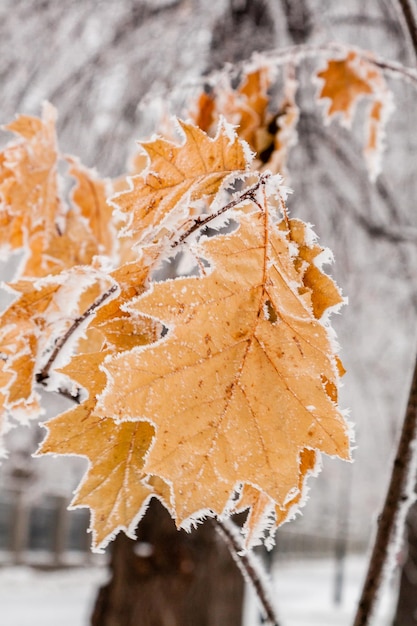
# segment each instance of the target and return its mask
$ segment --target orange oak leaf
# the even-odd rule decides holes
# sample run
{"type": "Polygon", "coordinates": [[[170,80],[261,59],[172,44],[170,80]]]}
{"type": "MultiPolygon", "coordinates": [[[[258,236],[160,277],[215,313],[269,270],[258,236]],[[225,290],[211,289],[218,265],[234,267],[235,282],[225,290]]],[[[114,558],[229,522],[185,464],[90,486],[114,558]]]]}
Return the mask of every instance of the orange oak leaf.
{"type": "Polygon", "coordinates": [[[329,61],[326,69],[318,73],[317,77],[321,82],[322,86],[318,95],[318,99],[328,99],[328,106],[326,114],[329,118],[339,113],[345,123],[350,123],[358,100],[362,97],[371,95],[375,93],[375,86],[384,80],[380,71],[353,51],[350,51],[344,59],[329,61]]]}
{"type": "Polygon", "coordinates": [[[145,262],[143,258],[139,261],[124,264],[109,274],[120,289],[118,295],[104,304],[97,312],[88,329],[85,338],[81,339],[78,347],[80,353],[111,349],[119,351],[130,349],[138,345],[142,345],[156,340],[160,326],[148,317],[133,315],[124,309],[125,305],[135,297],[143,293],[153,262],[156,258],[156,247],[154,251],[150,250],[145,262]]]}
{"type": "Polygon", "coordinates": [[[318,73],[317,77],[321,85],[318,95],[319,100],[328,100],[328,106],[325,112],[325,119],[329,120],[337,115],[343,124],[350,126],[358,103],[361,98],[367,98],[370,102],[365,119],[367,137],[363,151],[371,180],[375,180],[381,169],[381,157],[384,147],[385,127],[393,108],[393,98],[381,70],[369,60],[360,56],[357,52],[351,50],[344,59],[329,61],[326,69],[318,73]]]}
{"type": "Polygon", "coordinates": [[[269,62],[262,63],[258,60],[257,64],[244,73],[240,83],[235,89],[223,73],[208,93],[202,92],[189,113],[197,125],[211,135],[221,117],[235,125],[238,136],[247,142],[256,156],[252,165],[257,169],[268,169],[274,173],[285,172],[289,150],[297,142],[297,134],[296,130],[299,117],[299,111],[295,99],[298,84],[292,67],[286,71],[284,78],[283,99],[277,111],[269,92],[273,83],[274,73],[269,62]]]}
{"type": "Polygon", "coordinates": [[[0,315],[0,352],[4,371],[12,374],[3,388],[5,399],[5,408],[12,409],[23,401],[34,403],[36,396],[35,389],[35,375],[40,373],[56,347],[57,343],[73,325],[97,300],[103,292],[113,286],[112,280],[100,273],[95,273],[91,268],[77,267],[54,276],[36,280],[32,279],[22,280],[10,285],[11,289],[20,296],[0,315]]]}
{"type": "Polygon", "coordinates": [[[86,219],[93,234],[97,247],[96,254],[105,254],[111,257],[114,253],[116,238],[115,228],[112,214],[113,210],[107,200],[112,194],[112,189],[109,181],[99,178],[95,173],[81,164],[78,159],[71,157],[66,157],[70,165],[69,174],[75,178],[77,184],[72,193],[72,199],[74,203],[80,210],[81,216],[86,219]]]}
{"type": "Polygon", "coordinates": [[[122,234],[131,238],[134,242],[143,244],[159,240],[164,234],[173,232],[190,218],[190,205],[206,198],[212,201],[225,180],[233,172],[235,176],[247,170],[250,159],[244,145],[239,140],[231,127],[224,122],[219,125],[217,135],[212,139],[201,130],[192,124],[178,121],[184,137],[183,144],[176,144],[161,137],[157,137],[152,141],[141,144],[149,158],[149,166],[143,173],[131,177],[131,189],[114,197],[113,202],[117,207],[126,224],[122,234]],[[183,207],[182,211],[178,210],[180,200],[183,207]],[[175,220],[174,224],[169,222],[170,217],[175,220]]]}
{"type": "Polygon", "coordinates": [[[299,463],[299,480],[293,494],[284,505],[275,504],[271,498],[257,488],[250,484],[244,484],[238,499],[233,506],[232,512],[239,512],[248,509],[248,515],[243,528],[243,533],[245,537],[245,548],[249,549],[261,543],[264,539],[268,548],[273,546],[273,536],[276,528],[293,517],[293,513],[297,511],[305,496],[306,480],[310,474],[314,473],[317,462],[317,451],[309,449],[303,449],[300,454],[299,463]],[[264,537],[267,531],[270,537],[264,537]]]}
{"type": "Polygon", "coordinates": [[[195,104],[191,108],[190,115],[197,125],[207,133],[213,134],[221,117],[224,117],[227,121],[235,126],[239,137],[247,142],[254,153],[258,155],[268,149],[273,142],[273,137],[267,129],[273,117],[268,111],[269,98],[268,90],[272,82],[272,73],[270,65],[266,65],[251,69],[243,75],[242,79],[237,88],[233,88],[226,76],[221,75],[219,82],[215,85],[210,93],[204,93],[200,94],[195,104]]]}
{"type": "MultiPolygon", "coordinates": [[[[42,120],[28,116],[20,116],[5,128],[19,135],[20,139],[7,145],[2,155],[0,173],[0,210],[1,222],[8,227],[0,232],[0,246],[6,250],[14,249],[26,244],[30,249],[33,245],[35,256],[39,249],[46,249],[49,239],[55,231],[55,223],[58,217],[63,215],[63,205],[59,198],[57,182],[57,148],[55,130],[55,110],[47,103],[44,107],[42,120]]],[[[49,273],[45,268],[44,273],[49,273]]]]}
{"type": "MultiPolygon", "coordinates": [[[[314,234],[305,223],[297,219],[292,219],[288,221],[289,230],[288,233],[289,240],[297,244],[298,253],[294,260],[294,265],[311,297],[311,303],[314,316],[319,320],[326,311],[343,303],[343,298],[339,289],[331,277],[326,274],[322,271],[321,265],[325,262],[329,262],[329,251],[323,248],[316,243],[314,234]],[[319,261],[322,256],[322,262],[319,261]]],[[[282,228],[287,228],[286,224],[282,223],[282,228]]]]}
{"type": "Polygon", "coordinates": [[[202,255],[212,263],[212,271],[208,276],[178,279],[155,284],[128,309],[162,320],[170,331],[156,344],[107,358],[105,367],[110,379],[97,410],[118,419],[148,419],[156,429],[156,437],[146,461],[145,471],[172,485],[177,525],[186,525],[208,511],[221,515],[238,483],[248,483],[257,487],[280,507],[284,507],[299,487],[299,455],[306,447],[349,459],[349,439],[344,419],[326,389],[325,380],[337,387],[338,375],[336,361],[326,328],[314,316],[310,300],[298,291],[305,288],[292,260],[286,236],[270,221],[268,207],[263,212],[241,215],[239,229],[232,234],[204,241],[202,255]]]}
{"type": "Polygon", "coordinates": [[[72,203],[69,207],[60,197],[58,167],[59,155],[55,131],[56,112],[47,102],[43,109],[43,119],[27,116],[20,116],[5,128],[19,135],[19,140],[8,143],[0,155],[0,249],[3,254],[24,247],[26,254],[18,270],[19,277],[42,277],[77,265],[90,264],[96,254],[113,254],[116,241],[111,216],[111,209],[105,201],[110,192],[107,184],[73,158],[66,159],[72,164],[70,172],[78,181],[72,196],[72,203]]]}
{"type": "Polygon", "coordinates": [[[99,353],[90,353],[76,356],[60,371],[87,389],[88,397],[82,404],[50,420],[45,424],[47,435],[37,454],[81,455],[89,459],[89,468],[78,489],[71,504],[71,508],[86,507],[91,508],[91,528],[93,535],[93,548],[98,549],[103,548],[117,532],[122,529],[129,535],[133,537],[138,520],[142,515],[151,496],[156,495],[161,496],[161,486],[155,490],[146,481],[147,477],[143,470],[144,459],[154,435],[154,428],[147,422],[125,422],[118,425],[113,419],[100,417],[95,412],[96,398],[105,386],[107,376],[99,369],[107,353],[103,351],[99,353]]]}

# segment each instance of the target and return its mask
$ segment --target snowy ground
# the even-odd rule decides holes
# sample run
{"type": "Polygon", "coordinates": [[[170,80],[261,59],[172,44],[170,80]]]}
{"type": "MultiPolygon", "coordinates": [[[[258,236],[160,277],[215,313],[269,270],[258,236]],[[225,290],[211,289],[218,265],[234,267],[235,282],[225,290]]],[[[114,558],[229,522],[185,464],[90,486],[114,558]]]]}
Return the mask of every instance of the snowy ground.
{"type": "MultiPolygon", "coordinates": [[[[365,573],[366,561],[364,557],[355,557],[351,556],[347,560],[343,569],[343,581],[341,589],[341,602],[337,605],[334,600],[335,592],[335,578],[336,570],[335,561],[330,559],[311,559],[300,561],[277,562],[273,571],[273,591],[275,604],[282,626],[351,626],[365,573]]],[[[380,599],[371,626],[391,626],[396,597],[396,586],[392,581],[388,581],[381,590],[380,599]]],[[[251,593],[248,594],[244,626],[252,626],[257,625],[255,604],[251,593]]]]}
{"type": "MultiPolygon", "coordinates": [[[[98,567],[70,569],[45,573],[23,567],[0,569],[0,592],[1,624],[8,626],[88,626],[88,618],[98,585],[106,580],[106,569],[98,567]]],[[[364,573],[364,558],[349,557],[346,568],[342,603],[336,607],[333,601],[334,577],[334,562],[329,559],[297,561],[278,563],[274,571],[274,598],[280,613],[282,626],[350,626],[357,597],[364,573]]],[[[375,626],[389,626],[395,597],[392,587],[388,585],[383,592],[379,609],[374,621],[375,626]]],[[[250,594],[247,595],[245,626],[254,626],[258,623],[257,612],[250,594]]]]}

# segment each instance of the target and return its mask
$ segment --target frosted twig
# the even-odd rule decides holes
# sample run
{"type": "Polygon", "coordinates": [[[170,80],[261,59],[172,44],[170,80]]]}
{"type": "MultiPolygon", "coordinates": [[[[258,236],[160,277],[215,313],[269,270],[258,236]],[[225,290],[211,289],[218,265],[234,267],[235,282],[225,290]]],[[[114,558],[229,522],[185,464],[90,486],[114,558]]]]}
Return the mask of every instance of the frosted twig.
{"type": "Polygon", "coordinates": [[[191,226],[176,240],[170,246],[174,248],[184,242],[192,233],[201,228],[202,228],[221,215],[246,200],[250,200],[256,204],[257,204],[256,197],[256,192],[261,186],[265,184],[266,179],[269,178],[270,174],[266,174],[260,175],[258,181],[237,197],[227,204],[223,206],[212,214],[205,216],[196,218],[191,226]]]}
{"type": "Polygon", "coordinates": [[[404,507],[411,504],[413,499],[410,495],[410,482],[413,478],[412,473],[414,457],[414,448],[417,431],[417,358],[415,367],[404,421],[385,501],[378,523],[377,531],[367,573],[353,626],[365,626],[369,624],[376,601],[378,592],[382,579],[383,570],[387,560],[389,546],[394,536],[394,531],[399,531],[400,520],[404,517],[404,507]]]}
{"type": "Polygon", "coordinates": [[[402,64],[384,58],[355,46],[349,46],[334,42],[316,45],[308,44],[303,44],[296,46],[269,51],[261,54],[256,54],[259,61],[264,57],[277,65],[285,65],[289,63],[299,63],[306,59],[313,58],[325,54],[337,54],[345,56],[353,49],[359,57],[364,59],[368,62],[398,77],[403,78],[417,85],[417,71],[413,68],[407,67],[402,64]]]}
{"type": "Polygon", "coordinates": [[[211,520],[217,531],[222,537],[236,563],[242,572],[245,578],[249,580],[253,587],[262,608],[262,610],[270,626],[280,626],[275,610],[270,599],[270,594],[266,582],[266,575],[262,570],[260,564],[252,557],[243,551],[243,547],[238,539],[236,527],[230,520],[211,520]]]}
{"type": "Polygon", "coordinates": [[[63,336],[58,339],[52,352],[47,362],[41,370],[37,373],[36,377],[37,383],[42,383],[47,380],[52,366],[64,346],[73,334],[86,319],[91,316],[94,311],[117,290],[118,286],[113,284],[109,289],[98,297],[88,308],[83,314],[76,318],[70,327],[63,336]]]}

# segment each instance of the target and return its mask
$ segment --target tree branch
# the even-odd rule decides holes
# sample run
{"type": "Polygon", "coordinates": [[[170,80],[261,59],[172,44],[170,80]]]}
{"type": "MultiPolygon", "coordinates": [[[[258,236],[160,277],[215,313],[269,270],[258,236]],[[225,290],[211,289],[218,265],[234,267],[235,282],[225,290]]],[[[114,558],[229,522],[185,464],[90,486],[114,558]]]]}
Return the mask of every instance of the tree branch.
{"type": "Polygon", "coordinates": [[[170,246],[174,248],[181,244],[194,232],[204,227],[212,221],[224,213],[233,208],[245,200],[249,200],[257,204],[256,197],[256,192],[265,182],[271,175],[267,173],[265,174],[261,174],[256,183],[250,187],[240,195],[214,213],[207,216],[197,217],[189,228],[176,240],[170,246]]]}
{"type": "Polygon", "coordinates": [[[262,611],[271,626],[279,626],[278,618],[275,610],[271,602],[266,584],[265,576],[257,562],[253,557],[249,558],[248,554],[243,551],[243,547],[240,543],[236,533],[236,526],[230,521],[215,519],[217,520],[211,520],[217,531],[222,537],[235,561],[242,572],[244,577],[249,580],[253,587],[262,608],[262,611]]]}
{"type": "Polygon", "coordinates": [[[48,379],[51,368],[63,347],[66,344],[73,334],[86,319],[91,316],[94,311],[117,290],[118,286],[113,284],[109,289],[98,297],[83,314],[75,319],[73,323],[64,335],[58,339],[52,352],[47,362],[41,370],[36,375],[36,381],[41,384],[48,379]]]}
{"type": "Polygon", "coordinates": [[[394,531],[399,532],[405,515],[405,508],[413,502],[412,489],[414,482],[415,440],[417,432],[417,358],[415,367],[404,421],[392,472],[389,486],[382,512],[378,520],[378,527],[366,577],[353,626],[368,626],[377,598],[377,593],[381,583],[383,570],[387,560],[389,546],[394,536],[394,531]]]}
{"type": "Polygon", "coordinates": [[[415,14],[410,0],[397,0],[397,3],[403,15],[405,24],[413,46],[414,53],[417,59],[417,23],[415,14]]]}
{"type": "Polygon", "coordinates": [[[332,55],[337,54],[346,57],[349,51],[353,50],[362,58],[381,69],[391,73],[395,76],[406,80],[417,85],[417,71],[413,68],[407,67],[400,63],[394,62],[357,47],[332,42],[318,45],[306,44],[268,51],[257,57],[264,56],[272,60],[278,65],[284,65],[290,62],[298,63],[305,59],[318,57],[316,56],[326,54],[332,55]]]}

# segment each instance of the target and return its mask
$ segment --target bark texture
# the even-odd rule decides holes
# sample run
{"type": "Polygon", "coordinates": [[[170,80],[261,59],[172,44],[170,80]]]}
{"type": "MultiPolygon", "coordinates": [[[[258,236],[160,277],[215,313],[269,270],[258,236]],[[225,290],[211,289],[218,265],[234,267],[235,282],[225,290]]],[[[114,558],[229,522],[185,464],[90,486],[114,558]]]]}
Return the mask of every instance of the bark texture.
{"type": "Polygon", "coordinates": [[[393,626],[417,626],[417,502],[410,509],[407,519],[407,524],[408,550],[406,550],[406,556],[401,575],[400,586],[400,591],[393,626]]]}
{"type": "Polygon", "coordinates": [[[121,533],[113,543],[111,563],[112,578],[108,585],[100,590],[92,619],[92,626],[218,626],[222,624],[229,626],[241,626],[243,594],[243,582],[242,577],[226,546],[210,523],[205,523],[191,534],[177,530],[169,514],[157,500],[153,500],[138,529],[138,540],[134,542],[121,533]]]}

